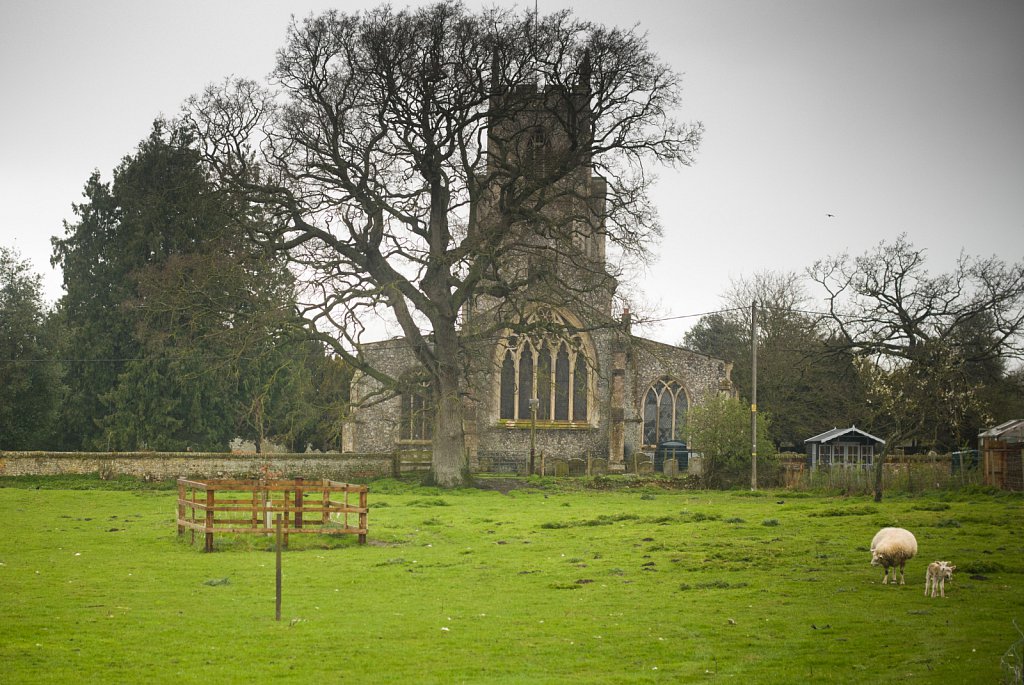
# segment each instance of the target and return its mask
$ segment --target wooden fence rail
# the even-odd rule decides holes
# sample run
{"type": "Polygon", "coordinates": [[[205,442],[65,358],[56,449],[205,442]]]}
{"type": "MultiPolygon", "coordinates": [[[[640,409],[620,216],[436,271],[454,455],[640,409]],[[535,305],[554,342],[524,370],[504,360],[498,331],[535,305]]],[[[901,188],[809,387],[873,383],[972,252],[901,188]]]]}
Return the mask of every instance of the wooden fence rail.
{"type": "Polygon", "coordinates": [[[285,545],[290,534],[356,534],[360,544],[365,544],[367,532],[367,487],[328,480],[282,479],[254,480],[214,480],[196,481],[180,478],[177,482],[178,491],[177,512],[177,531],[180,536],[189,529],[194,543],[196,531],[205,533],[205,551],[213,551],[214,533],[274,534],[274,515],[282,513],[285,545]]]}

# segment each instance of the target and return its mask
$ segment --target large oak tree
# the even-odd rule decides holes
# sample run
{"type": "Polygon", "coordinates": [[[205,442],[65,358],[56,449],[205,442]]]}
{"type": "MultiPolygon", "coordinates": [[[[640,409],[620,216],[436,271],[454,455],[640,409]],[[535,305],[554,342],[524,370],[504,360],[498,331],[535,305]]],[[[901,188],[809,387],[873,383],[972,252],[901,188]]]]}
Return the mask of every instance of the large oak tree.
{"type": "Polygon", "coordinates": [[[444,487],[463,483],[467,464],[463,431],[464,333],[459,330],[461,309],[482,294],[512,298],[521,284],[501,265],[521,241],[523,225],[567,237],[578,228],[572,220],[552,225],[550,208],[574,191],[559,182],[583,164],[608,181],[608,204],[600,213],[600,230],[621,248],[639,253],[659,228],[647,195],[653,163],[687,164],[701,134],[700,125],[680,125],[675,119],[680,93],[679,76],[652,53],[641,33],[595,25],[563,12],[547,16],[494,8],[475,15],[456,2],[444,2],[418,10],[396,11],[386,6],[359,14],[328,12],[293,22],[268,84],[236,79],[212,87],[189,103],[187,115],[202,143],[206,159],[223,184],[268,215],[267,229],[252,236],[287,255],[302,283],[311,329],[354,366],[392,388],[396,382],[357,353],[367,322],[384,312],[399,326],[422,371],[437,407],[433,437],[433,477],[444,487]],[[523,125],[530,119],[557,120],[569,139],[538,166],[521,146],[538,142],[523,125]],[[546,94],[538,98],[504,97],[527,89],[546,94]],[[483,205],[498,209],[485,221],[481,214],[483,205]],[[500,148],[493,146],[499,130],[505,138],[500,148]]]}

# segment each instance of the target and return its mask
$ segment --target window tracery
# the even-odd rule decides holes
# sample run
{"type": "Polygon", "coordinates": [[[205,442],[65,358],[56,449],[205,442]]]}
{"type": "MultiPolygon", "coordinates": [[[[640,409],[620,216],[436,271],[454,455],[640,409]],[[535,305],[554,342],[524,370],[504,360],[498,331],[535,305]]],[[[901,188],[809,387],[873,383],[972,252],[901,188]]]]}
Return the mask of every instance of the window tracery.
{"type": "MultiPolygon", "coordinates": [[[[500,420],[525,421],[531,420],[530,398],[538,399],[536,419],[543,422],[570,423],[588,422],[589,418],[592,373],[581,334],[563,336],[551,330],[531,335],[513,335],[505,339],[500,371],[499,414],[500,420]]],[[[534,323],[541,316],[549,317],[550,329],[567,328],[566,322],[551,311],[534,315],[534,323]]]]}
{"type": "Polygon", "coordinates": [[[422,442],[427,443],[432,441],[432,432],[434,420],[434,406],[425,388],[403,392],[400,397],[401,403],[399,435],[399,440],[405,442],[422,442]]]}
{"type": "Polygon", "coordinates": [[[655,447],[660,443],[672,440],[684,441],[685,437],[685,420],[688,403],[685,391],[679,382],[667,376],[659,379],[652,384],[645,395],[643,406],[643,442],[645,447],[655,447]]]}

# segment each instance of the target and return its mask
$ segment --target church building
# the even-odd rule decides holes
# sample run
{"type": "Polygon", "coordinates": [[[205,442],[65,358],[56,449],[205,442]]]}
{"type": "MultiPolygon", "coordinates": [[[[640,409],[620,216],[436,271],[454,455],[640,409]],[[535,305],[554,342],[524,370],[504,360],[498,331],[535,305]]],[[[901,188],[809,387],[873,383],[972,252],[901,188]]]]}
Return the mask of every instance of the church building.
{"type": "MultiPolygon", "coordinates": [[[[664,441],[688,442],[685,419],[689,408],[718,393],[733,393],[729,362],[632,335],[629,310],[614,312],[615,279],[609,272],[606,258],[608,183],[594,172],[588,159],[573,157],[573,136],[588,135],[588,89],[569,92],[530,84],[492,96],[492,109],[517,102],[514,116],[503,118],[490,128],[487,155],[488,170],[513,160],[517,170],[525,168],[523,184],[541,178],[539,211],[528,217],[506,215],[498,187],[482,194],[476,205],[476,231],[486,231],[500,222],[510,237],[503,251],[499,279],[504,288],[486,288],[462,313],[465,355],[464,425],[470,471],[527,473],[532,442],[536,453],[575,464],[599,463],[612,473],[631,469],[633,453],[653,453],[664,441]]],[[[343,451],[363,453],[430,452],[433,410],[423,391],[388,392],[377,380],[361,374],[352,384],[353,411],[344,433],[343,451]]],[[[364,345],[359,352],[393,379],[413,374],[418,364],[402,338],[364,345]]]]}

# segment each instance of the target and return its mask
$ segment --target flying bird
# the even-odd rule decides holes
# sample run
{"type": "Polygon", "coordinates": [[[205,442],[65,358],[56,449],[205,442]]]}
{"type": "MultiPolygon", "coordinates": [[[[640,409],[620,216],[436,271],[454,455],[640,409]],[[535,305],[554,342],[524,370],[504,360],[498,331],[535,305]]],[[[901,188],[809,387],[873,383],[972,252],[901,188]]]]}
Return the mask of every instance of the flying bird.
{"type": "Polygon", "coordinates": [[[828,218],[835,218],[835,215],[830,213],[827,213],[826,216],[828,218]]]}

